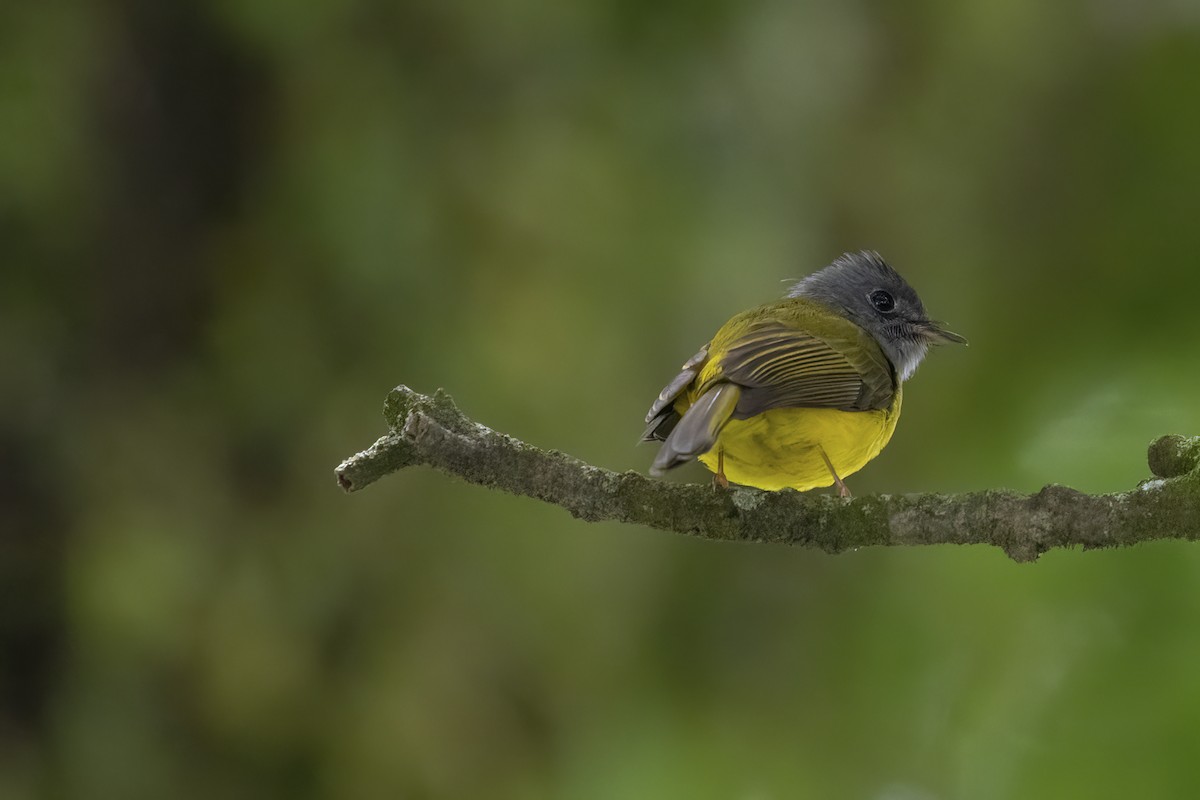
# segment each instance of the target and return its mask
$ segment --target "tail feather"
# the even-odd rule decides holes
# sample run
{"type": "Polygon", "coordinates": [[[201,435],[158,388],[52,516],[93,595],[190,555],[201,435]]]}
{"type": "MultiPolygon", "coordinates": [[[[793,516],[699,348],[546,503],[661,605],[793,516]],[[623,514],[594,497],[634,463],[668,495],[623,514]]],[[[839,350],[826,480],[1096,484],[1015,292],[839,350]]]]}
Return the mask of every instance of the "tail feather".
{"type": "Polygon", "coordinates": [[[646,415],[645,421],[648,426],[641,441],[662,440],[668,435],[680,416],[674,409],[675,402],[696,378],[707,357],[708,344],[682,365],[681,371],[664,387],[646,415]],[[673,417],[675,419],[664,430],[660,430],[660,425],[673,417]],[[662,435],[652,435],[656,432],[662,435]]]}
{"type": "Polygon", "coordinates": [[[665,441],[682,417],[673,407],[668,407],[655,416],[648,420],[648,424],[641,438],[639,443],[655,441],[665,441]]]}
{"type": "Polygon", "coordinates": [[[742,387],[731,383],[721,383],[711,388],[697,399],[670,431],[650,470],[651,474],[657,476],[674,467],[687,462],[708,451],[714,446],[721,429],[733,414],[742,392],[742,387]]]}

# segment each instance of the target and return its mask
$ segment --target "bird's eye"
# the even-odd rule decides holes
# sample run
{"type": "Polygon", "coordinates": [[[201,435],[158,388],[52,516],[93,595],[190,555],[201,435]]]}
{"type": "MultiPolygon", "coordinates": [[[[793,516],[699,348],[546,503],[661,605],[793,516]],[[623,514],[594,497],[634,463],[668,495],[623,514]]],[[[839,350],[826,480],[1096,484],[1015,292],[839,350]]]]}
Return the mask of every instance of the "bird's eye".
{"type": "Polygon", "coordinates": [[[876,310],[882,313],[891,312],[895,306],[895,301],[891,294],[883,290],[876,290],[870,294],[869,299],[876,310]]]}

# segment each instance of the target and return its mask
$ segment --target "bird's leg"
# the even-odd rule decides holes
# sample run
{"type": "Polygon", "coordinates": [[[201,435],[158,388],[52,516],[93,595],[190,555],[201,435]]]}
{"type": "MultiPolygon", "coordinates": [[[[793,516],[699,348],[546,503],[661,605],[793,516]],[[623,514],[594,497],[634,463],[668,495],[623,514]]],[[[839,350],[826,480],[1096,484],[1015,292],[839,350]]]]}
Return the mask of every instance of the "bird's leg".
{"type": "Polygon", "coordinates": [[[838,475],[831,461],[822,447],[818,445],[818,449],[828,469],[831,474],[838,489],[839,497],[847,498],[851,497],[851,493],[844,481],[838,475]]]}
{"type": "Polygon", "coordinates": [[[723,464],[724,466],[724,454],[723,447],[718,447],[718,461],[717,470],[713,478],[713,484],[714,488],[729,489],[729,482],[724,473],[723,464]]]}

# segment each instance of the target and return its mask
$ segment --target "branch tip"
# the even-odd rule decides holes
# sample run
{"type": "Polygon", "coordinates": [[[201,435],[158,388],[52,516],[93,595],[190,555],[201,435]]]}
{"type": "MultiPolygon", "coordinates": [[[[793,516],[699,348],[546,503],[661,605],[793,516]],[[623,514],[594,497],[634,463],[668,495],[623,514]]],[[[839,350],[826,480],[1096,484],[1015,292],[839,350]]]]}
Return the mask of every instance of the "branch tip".
{"type": "Polygon", "coordinates": [[[1148,463],[1153,475],[1162,478],[1172,478],[1181,477],[1195,471],[1200,461],[1200,437],[1187,437],[1173,434],[1161,437],[1150,444],[1148,451],[1148,463]]]}
{"type": "Polygon", "coordinates": [[[413,407],[422,396],[415,392],[405,385],[399,385],[390,391],[385,399],[384,410],[384,417],[392,431],[399,431],[403,426],[403,422],[408,416],[413,407]]]}

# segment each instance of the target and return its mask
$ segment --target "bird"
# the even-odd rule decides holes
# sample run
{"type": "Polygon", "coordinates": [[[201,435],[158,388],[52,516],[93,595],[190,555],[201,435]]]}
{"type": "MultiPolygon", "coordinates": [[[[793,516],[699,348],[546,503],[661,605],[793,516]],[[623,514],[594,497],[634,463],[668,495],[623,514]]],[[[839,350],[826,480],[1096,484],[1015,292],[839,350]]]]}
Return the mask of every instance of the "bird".
{"type": "Polygon", "coordinates": [[[714,473],[714,484],[727,489],[731,483],[769,490],[789,488],[803,491],[836,485],[840,497],[851,496],[844,480],[876,457],[890,440],[900,417],[904,382],[911,377],[933,344],[966,343],[965,338],[930,319],[916,291],[875,251],[846,252],[824,268],[794,283],[783,299],[739,313],[726,322],[663,389],[648,411],[642,442],[663,442],[649,472],[656,477],[696,458],[714,473]]]}

